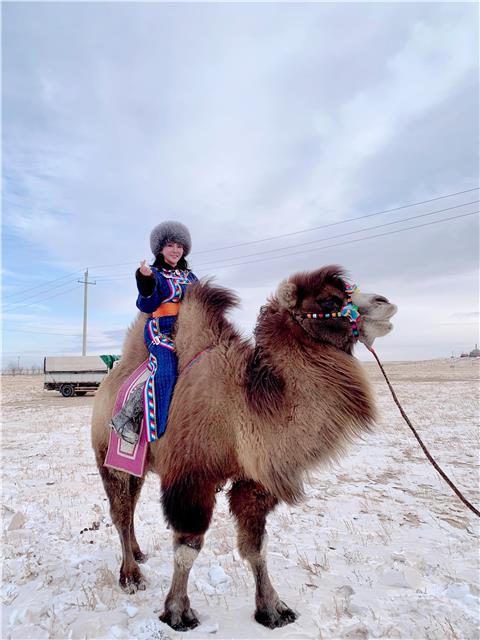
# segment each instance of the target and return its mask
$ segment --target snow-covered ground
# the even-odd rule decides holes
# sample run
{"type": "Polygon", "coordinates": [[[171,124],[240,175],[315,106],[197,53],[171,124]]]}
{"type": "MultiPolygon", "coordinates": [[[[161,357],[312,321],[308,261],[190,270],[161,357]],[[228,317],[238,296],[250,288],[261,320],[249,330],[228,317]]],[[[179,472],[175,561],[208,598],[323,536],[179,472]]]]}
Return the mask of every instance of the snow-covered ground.
{"type": "MultiPolygon", "coordinates": [[[[41,376],[2,376],[3,414],[2,436],[3,490],[2,638],[118,638],[164,640],[178,638],[435,638],[468,639],[479,638],[479,521],[462,504],[430,466],[399,413],[374,362],[366,366],[377,393],[381,414],[376,432],[357,444],[340,465],[312,473],[306,502],[295,508],[279,507],[269,519],[269,561],[272,578],[282,598],[301,615],[296,623],[271,632],[253,621],[254,597],[253,581],[248,568],[235,552],[235,535],[224,493],[219,494],[214,520],[190,578],[190,598],[203,624],[187,634],[176,633],[157,619],[171,578],[172,557],[170,535],[161,516],[158,477],[149,475],[136,514],[138,539],[150,558],[142,568],[148,580],[148,590],[130,596],[120,591],[117,580],[121,554],[118,537],[109,517],[108,505],[93,459],[88,431],[93,397],[65,399],[55,392],[43,392],[41,376]]],[[[479,361],[459,359],[385,365],[406,411],[438,461],[476,506],[480,504],[478,464],[479,361]]]]}

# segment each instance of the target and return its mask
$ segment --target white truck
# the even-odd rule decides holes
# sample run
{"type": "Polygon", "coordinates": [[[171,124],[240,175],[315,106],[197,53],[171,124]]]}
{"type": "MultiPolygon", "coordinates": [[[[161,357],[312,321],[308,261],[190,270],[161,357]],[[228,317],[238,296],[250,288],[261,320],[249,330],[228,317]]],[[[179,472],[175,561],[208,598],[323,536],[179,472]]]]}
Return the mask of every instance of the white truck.
{"type": "Polygon", "coordinates": [[[57,390],[65,397],[81,396],[89,392],[94,392],[99,386],[104,377],[112,367],[114,363],[120,356],[105,355],[101,356],[52,356],[44,358],[44,390],[57,390]]]}

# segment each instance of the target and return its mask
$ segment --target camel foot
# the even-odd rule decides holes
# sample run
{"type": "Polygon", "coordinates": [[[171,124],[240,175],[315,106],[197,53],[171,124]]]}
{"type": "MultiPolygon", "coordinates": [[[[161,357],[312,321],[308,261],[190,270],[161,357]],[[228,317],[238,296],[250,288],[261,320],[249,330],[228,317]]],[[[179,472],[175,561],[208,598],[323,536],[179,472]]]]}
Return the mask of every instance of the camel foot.
{"type": "Polygon", "coordinates": [[[137,567],[131,571],[127,573],[126,571],[120,571],[119,585],[125,592],[129,594],[133,594],[140,590],[146,590],[146,582],[139,568],[137,567]]]}
{"type": "Polygon", "coordinates": [[[196,628],[200,623],[198,619],[191,608],[186,608],[181,614],[166,610],[159,618],[163,622],[167,624],[176,631],[185,632],[196,628]]]}
{"type": "Polygon", "coordinates": [[[282,627],[294,622],[297,619],[298,615],[284,603],[280,601],[275,608],[257,609],[255,612],[255,620],[262,625],[271,629],[282,627]]]}
{"type": "Polygon", "coordinates": [[[148,558],[148,555],[143,553],[140,549],[138,551],[134,551],[133,554],[136,562],[141,564],[146,562],[148,558]]]}

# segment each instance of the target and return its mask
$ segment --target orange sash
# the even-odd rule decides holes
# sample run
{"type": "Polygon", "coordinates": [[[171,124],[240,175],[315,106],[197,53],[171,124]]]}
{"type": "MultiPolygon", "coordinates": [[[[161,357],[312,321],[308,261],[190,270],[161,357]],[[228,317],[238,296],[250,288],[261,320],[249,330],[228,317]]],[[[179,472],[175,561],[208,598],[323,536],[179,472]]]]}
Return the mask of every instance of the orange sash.
{"type": "Polygon", "coordinates": [[[174,316],[178,315],[180,303],[170,302],[165,302],[160,305],[152,314],[153,318],[169,316],[174,316]]]}

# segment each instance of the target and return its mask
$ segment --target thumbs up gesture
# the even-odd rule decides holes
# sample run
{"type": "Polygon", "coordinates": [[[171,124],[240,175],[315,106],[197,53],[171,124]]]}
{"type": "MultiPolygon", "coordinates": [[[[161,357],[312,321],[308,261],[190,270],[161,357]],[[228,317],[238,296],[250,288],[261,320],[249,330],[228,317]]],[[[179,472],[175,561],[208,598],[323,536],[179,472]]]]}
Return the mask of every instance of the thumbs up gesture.
{"type": "Polygon", "coordinates": [[[146,260],[141,260],[139,270],[142,275],[147,276],[152,276],[153,274],[152,270],[150,268],[146,263],[146,260]]]}

